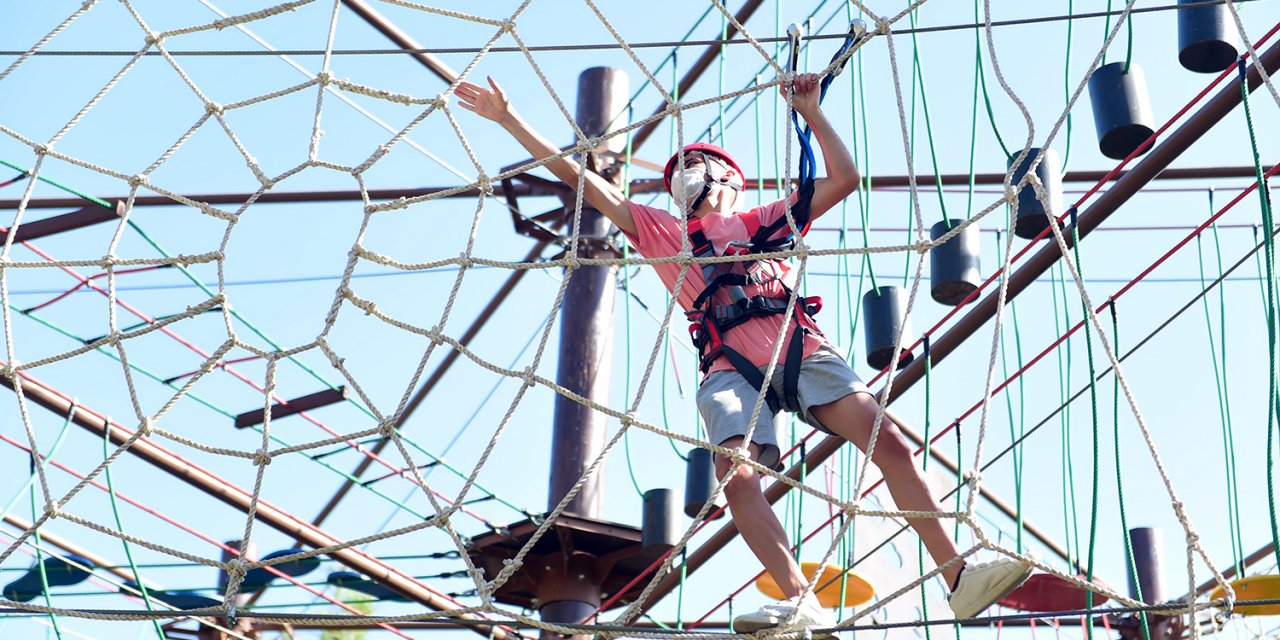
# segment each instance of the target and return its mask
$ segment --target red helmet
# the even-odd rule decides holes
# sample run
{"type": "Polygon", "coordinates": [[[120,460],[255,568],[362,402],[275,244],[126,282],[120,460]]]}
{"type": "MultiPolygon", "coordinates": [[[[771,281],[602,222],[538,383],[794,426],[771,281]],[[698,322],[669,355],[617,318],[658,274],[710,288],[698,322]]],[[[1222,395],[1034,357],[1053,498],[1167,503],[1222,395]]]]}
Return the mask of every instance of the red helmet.
{"type": "Polygon", "coordinates": [[[682,153],[686,155],[691,152],[698,151],[715,156],[724,160],[741,176],[745,185],[745,174],[739,165],[726,150],[714,144],[698,142],[685,146],[681,153],[674,154],[667,162],[664,169],[664,185],[667,192],[671,195],[671,179],[676,165],[682,153]]]}

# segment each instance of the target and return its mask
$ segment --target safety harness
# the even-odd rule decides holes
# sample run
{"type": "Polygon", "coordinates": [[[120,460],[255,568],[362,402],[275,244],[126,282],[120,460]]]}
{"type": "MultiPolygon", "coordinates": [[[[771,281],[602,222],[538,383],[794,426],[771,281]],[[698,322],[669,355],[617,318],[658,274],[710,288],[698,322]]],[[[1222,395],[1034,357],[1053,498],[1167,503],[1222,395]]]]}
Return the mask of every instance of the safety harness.
{"type": "MultiPolygon", "coordinates": [[[[784,314],[793,291],[780,281],[781,295],[777,297],[761,295],[748,296],[743,288],[749,285],[761,285],[776,281],[781,270],[782,259],[701,264],[706,288],[696,297],[687,313],[691,338],[700,355],[700,369],[705,374],[722,355],[746,381],[764,394],[769,407],[774,414],[784,409],[799,412],[798,386],[805,336],[809,334],[822,335],[813,317],[822,307],[822,298],[798,296],[793,308],[796,326],[786,350],[781,400],[755,364],[725,343],[724,334],[752,318],[784,314]],[[713,304],[713,297],[722,289],[728,293],[730,304],[713,304]]],[[[737,216],[746,225],[750,240],[729,242],[720,255],[743,255],[790,251],[797,245],[797,235],[789,232],[775,238],[789,224],[785,214],[768,225],[762,225],[757,209],[737,216]]],[[[799,186],[791,212],[800,236],[808,232],[811,220],[811,204],[816,184],[816,160],[812,149],[810,127],[801,125],[794,110],[792,118],[800,145],[799,186]]],[[[703,155],[705,184],[700,194],[689,204],[688,211],[696,211],[716,184],[737,190],[741,188],[723,174],[718,179],[710,172],[713,158],[718,166],[723,166],[724,160],[702,151],[694,151],[703,155]]],[[[715,257],[716,251],[704,232],[701,219],[690,215],[687,221],[687,230],[694,257],[715,257]]],[[[842,57],[865,31],[860,22],[855,21],[841,47],[832,60],[842,57]]],[[[820,99],[824,97],[833,77],[843,69],[847,56],[820,84],[820,99]]],[[[791,70],[794,74],[798,63],[799,32],[792,32],[791,70]]]]}

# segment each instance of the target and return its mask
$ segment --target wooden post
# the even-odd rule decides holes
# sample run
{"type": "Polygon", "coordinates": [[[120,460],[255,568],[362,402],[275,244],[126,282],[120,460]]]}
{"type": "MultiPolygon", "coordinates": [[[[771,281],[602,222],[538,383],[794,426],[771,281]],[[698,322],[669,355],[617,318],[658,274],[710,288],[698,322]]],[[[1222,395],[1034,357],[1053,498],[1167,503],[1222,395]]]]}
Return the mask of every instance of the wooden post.
{"type": "MultiPolygon", "coordinates": [[[[557,383],[600,404],[608,403],[617,269],[612,266],[586,266],[565,271],[569,280],[561,310],[560,344],[557,383]]],[[[605,438],[606,416],[572,400],[557,395],[555,403],[548,500],[548,511],[556,508],[602,451],[605,438]]],[[[543,582],[544,588],[539,590],[539,610],[544,621],[575,623],[590,615],[600,604],[600,577],[575,566],[574,558],[564,554],[559,561],[549,560],[543,582]]],[[[628,83],[625,73],[618,69],[599,67],[587,69],[579,77],[576,118],[579,128],[589,137],[599,136],[622,125],[621,114],[627,99],[628,83]]],[[[579,245],[568,249],[583,257],[598,257],[605,252],[604,238],[613,230],[612,223],[598,211],[584,205],[580,216],[579,245]]],[[[596,519],[603,511],[603,469],[598,469],[585,483],[567,507],[565,512],[596,519]]],[[[613,151],[622,151],[623,140],[614,138],[606,146],[613,151]]],[[[578,159],[586,167],[602,171],[590,157],[578,159]]],[[[621,178],[620,172],[601,172],[618,184],[621,178]]],[[[566,208],[571,224],[574,214],[571,202],[566,208]]]]}

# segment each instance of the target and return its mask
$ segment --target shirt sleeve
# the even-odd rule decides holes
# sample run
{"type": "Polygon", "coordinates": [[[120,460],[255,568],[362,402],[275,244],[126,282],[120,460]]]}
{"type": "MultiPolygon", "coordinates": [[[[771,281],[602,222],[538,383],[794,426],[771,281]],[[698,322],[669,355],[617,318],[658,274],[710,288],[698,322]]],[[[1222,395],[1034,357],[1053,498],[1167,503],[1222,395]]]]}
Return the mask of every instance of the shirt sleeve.
{"type": "MultiPolygon", "coordinates": [[[[636,228],[636,233],[623,232],[636,250],[644,256],[649,258],[664,257],[673,253],[671,247],[673,234],[670,228],[675,221],[666,211],[630,201],[628,206],[636,228]]],[[[679,243],[676,242],[674,251],[679,251],[679,243]]]]}
{"type": "MultiPolygon", "coordinates": [[[[774,202],[761,206],[756,209],[762,227],[767,226],[780,219],[785,217],[787,204],[787,200],[779,200],[774,202]]],[[[793,193],[790,197],[791,203],[793,206],[798,197],[798,193],[793,193]]],[[[785,221],[782,225],[786,226],[785,221]]]]}

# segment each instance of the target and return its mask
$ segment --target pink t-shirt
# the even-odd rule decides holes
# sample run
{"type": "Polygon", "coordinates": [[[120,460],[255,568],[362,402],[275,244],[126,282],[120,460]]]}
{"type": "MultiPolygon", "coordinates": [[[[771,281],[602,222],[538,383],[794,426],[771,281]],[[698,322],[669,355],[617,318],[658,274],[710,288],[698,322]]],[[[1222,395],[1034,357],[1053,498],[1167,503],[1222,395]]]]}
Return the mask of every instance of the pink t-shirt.
{"type": "MultiPolygon", "coordinates": [[[[650,259],[673,256],[680,252],[683,242],[680,221],[666,211],[631,202],[630,211],[638,232],[627,235],[633,246],[643,256],[650,259]]],[[[724,334],[723,339],[726,345],[744,356],[758,367],[766,367],[785,318],[782,314],[753,317],[724,334]]],[[[749,213],[727,214],[712,213],[702,218],[703,231],[715,250],[716,255],[721,255],[728,242],[750,240],[748,229],[741,217],[749,213]]],[[[761,285],[748,285],[742,288],[747,296],[761,295],[786,299],[783,284],[794,289],[795,277],[790,263],[783,261],[770,261],[761,266],[780,278],[761,285]]],[[[700,265],[690,265],[676,301],[687,312],[696,298],[707,287],[700,265]]],[[[756,208],[762,227],[785,215],[786,201],[779,201],[756,208]]],[[[669,291],[673,292],[681,267],[674,263],[651,264],[669,291]]],[[[811,332],[805,335],[803,354],[806,359],[827,341],[821,335],[811,332]]],[[[797,326],[793,316],[783,347],[779,353],[778,363],[784,365],[789,341],[797,326]]],[[[735,369],[726,357],[720,356],[712,365],[708,372],[735,369]]],[[[730,304],[729,293],[723,288],[713,295],[712,305],[730,304]]]]}

